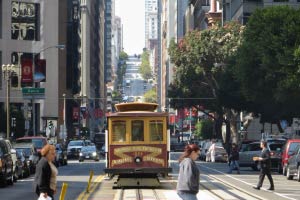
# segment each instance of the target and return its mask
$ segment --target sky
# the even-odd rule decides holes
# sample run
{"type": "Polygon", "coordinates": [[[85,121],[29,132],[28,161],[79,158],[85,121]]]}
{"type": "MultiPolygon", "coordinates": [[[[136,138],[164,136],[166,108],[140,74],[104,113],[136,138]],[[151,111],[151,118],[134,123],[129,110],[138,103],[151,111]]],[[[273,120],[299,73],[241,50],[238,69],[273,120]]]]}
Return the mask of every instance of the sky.
{"type": "Polygon", "coordinates": [[[145,45],[145,4],[144,0],[115,0],[115,15],[120,17],[121,18],[121,22],[123,25],[123,42],[124,50],[128,55],[141,54],[145,45]]]}

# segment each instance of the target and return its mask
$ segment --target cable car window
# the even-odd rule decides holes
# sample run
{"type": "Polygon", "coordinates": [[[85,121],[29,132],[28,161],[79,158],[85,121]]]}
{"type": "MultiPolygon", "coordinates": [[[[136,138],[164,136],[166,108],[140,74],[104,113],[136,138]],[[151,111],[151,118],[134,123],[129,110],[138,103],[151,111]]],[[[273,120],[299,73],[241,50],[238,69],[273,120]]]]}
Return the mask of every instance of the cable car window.
{"type": "Polygon", "coordinates": [[[150,135],[150,141],[163,141],[163,121],[161,120],[151,120],[150,123],[150,128],[149,126],[150,133],[149,131],[150,135]]]}
{"type": "Polygon", "coordinates": [[[115,142],[122,142],[126,141],[126,121],[113,121],[112,124],[112,140],[115,142]]]}
{"type": "Polygon", "coordinates": [[[132,141],[144,141],[144,124],[143,120],[133,120],[131,124],[131,130],[132,128],[131,133],[132,134],[131,137],[132,141]]]}

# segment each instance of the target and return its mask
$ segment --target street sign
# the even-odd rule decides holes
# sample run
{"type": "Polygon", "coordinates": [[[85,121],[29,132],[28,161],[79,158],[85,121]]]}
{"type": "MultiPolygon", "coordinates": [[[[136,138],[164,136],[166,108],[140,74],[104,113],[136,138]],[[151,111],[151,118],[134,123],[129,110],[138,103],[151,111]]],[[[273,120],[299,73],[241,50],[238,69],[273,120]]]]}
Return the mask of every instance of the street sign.
{"type": "Polygon", "coordinates": [[[23,95],[38,95],[45,94],[45,88],[22,88],[22,91],[23,95]]]}

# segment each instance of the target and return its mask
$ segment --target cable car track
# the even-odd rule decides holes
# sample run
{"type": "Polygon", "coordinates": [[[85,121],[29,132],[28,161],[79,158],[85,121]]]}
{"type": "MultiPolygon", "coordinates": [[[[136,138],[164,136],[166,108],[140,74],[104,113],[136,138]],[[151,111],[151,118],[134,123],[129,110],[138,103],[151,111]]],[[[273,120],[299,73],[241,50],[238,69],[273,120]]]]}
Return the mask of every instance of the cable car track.
{"type": "Polygon", "coordinates": [[[119,197],[114,199],[123,200],[141,200],[145,199],[150,200],[160,200],[159,195],[158,195],[156,190],[154,189],[129,189],[121,188],[123,189],[119,189],[119,197]]]}

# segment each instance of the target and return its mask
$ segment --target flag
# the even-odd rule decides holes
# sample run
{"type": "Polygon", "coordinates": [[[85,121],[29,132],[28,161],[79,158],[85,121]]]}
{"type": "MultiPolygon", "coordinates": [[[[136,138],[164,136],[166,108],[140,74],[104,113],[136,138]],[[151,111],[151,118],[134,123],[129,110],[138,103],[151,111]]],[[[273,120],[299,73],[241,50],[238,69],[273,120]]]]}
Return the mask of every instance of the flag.
{"type": "Polygon", "coordinates": [[[79,118],[79,107],[73,107],[73,120],[78,120],[79,118]]]}
{"type": "Polygon", "coordinates": [[[32,66],[32,60],[30,59],[22,59],[21,62],[21,69],[22,67],[21,75],[22,73],[21,78],[21,82],[24,83],[29,83],[33,81],[32,66]]]}
{"type": "Polygon", "coordinates": [[[35,62],[35,68],[34,81],[37,82],[45,82],[46,80],[46,60],[44,59],[37,59],[35,62]]]}

